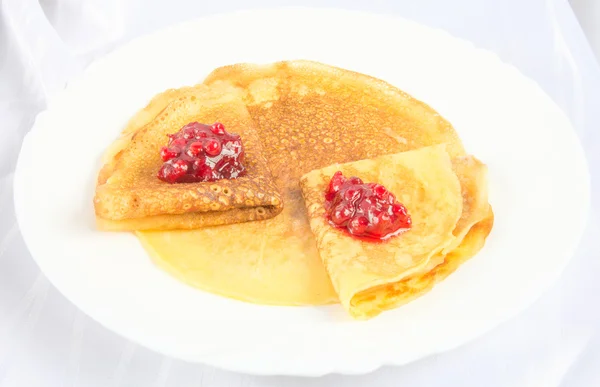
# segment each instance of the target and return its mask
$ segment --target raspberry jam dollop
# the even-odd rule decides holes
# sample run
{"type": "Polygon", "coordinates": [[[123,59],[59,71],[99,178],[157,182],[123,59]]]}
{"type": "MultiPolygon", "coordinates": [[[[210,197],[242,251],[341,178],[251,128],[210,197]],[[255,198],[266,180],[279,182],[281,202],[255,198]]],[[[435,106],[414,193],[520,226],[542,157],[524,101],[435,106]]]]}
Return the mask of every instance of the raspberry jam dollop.
{"type": "Polygon", "coordinates": [[[325,195],[325,206],[329,223],[335,227],[345,229],[354,236],[378,240],[385,240],[411,228],[411,218],[403,204],[399,203],[394,195],[383,186],[375,183],[365,183],[358,177],[346,178],[339,170],[332,177],[325,195]]]}
{"type": "Polygon", "coordinates": [[[226,131],[224,125],[220,123],[209,125],[193,122],[181,128],[179,132],[169,135],[169,141],[167,146],[161,148],[160,153],[161,157],[164,162],[157,175],[159,179],[168,183],[183,183],[213,181],[221,179],[231,179],[243,176],[246,172],[244,165],[244,148],[240,136],[226,131]]]}

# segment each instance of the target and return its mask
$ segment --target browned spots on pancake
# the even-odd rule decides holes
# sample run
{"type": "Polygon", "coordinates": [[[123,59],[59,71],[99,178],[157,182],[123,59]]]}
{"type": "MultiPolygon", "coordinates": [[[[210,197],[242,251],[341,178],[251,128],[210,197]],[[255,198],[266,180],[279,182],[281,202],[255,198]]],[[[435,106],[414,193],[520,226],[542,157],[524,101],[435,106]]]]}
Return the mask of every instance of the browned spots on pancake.
{"type": "Polygon", "coordinates": [[[296,200],[292,192],[298,190],[298,179],[305,173],[335,163],[343,163],[395,153],[446,142],[451,155],[464,155],[461,142],[451,125],[427,105],[417,100],[386,82],[361,74],[309,61],[293,61],[263,65],[241,64],[223,67],[216,70],[207,77],[205,84],[228,82],[245,91],[245,99],[251,116],[257,124],[264,151],[278,186],[284,190],[284,197],[296,200]],[[257,96],[264,97],[257,101],[257,96]]]}

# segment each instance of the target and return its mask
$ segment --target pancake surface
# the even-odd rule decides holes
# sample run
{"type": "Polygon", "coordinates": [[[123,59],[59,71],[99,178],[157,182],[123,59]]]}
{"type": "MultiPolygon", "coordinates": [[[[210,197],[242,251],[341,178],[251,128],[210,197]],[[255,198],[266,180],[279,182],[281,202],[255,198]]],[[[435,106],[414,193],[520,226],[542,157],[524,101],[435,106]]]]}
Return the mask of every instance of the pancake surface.
{"type": "Polygon", "coordinates": [[[322,169],[313,171],[303,176],[301,182],[310,220],[310,226],[316,238],[320,256],[328,272],[342,304],[353,317],[371,317],[380,311],[380,304],[394,297],[392,287],[382,288],[381,302],[375,293],[373,302],[356,302],[355,297],[362,292],[400,281],[428,264],[432,256],[439,254],[455,239],[453,232],[462,214],[462,199],[460,182],[452,169],[452,163],[443,146],[441,145],[344,164],[334,164],[322,169]],[[378,243],[352,237],[345,231],[330,225],[326,218],[324,194],[332,177],[337,170],[347,177],[356,176],[369,183],[381,184],[397,197],[398,201],[405,205],[412,219],[411,229],[384,242],[378,243]]]}
{"type": "Polygon", "coordinates": [[[482,230],[486,237],[489,229],[472,227],[479,224],[491,226],[491,211],[487,202],[486,167],[472,156],[455,158],[451,162],[443,146],[424,147],[412,151],[344,164],[334,164],[322,169],[313,171],[303,176],[301,182],[312,230],[316,237],[320,255],[343,305],[354,318],[372,318],[384,310],[396,307],[424,293],[479,250],[482,230]],[[412,219],[412,228],[401,235],[379,243],[351,237],[347,232],[331,226],[325,217],[324,196],[331,178],[336,171],[341,171],[346,177],[357,176],[366,182],[384,185],[391,192],[407,207],[412,219]]]}
{"type": "Polygon", "coordinates": [[[94,203],[100,229],[125,230],[184,228],[193,228],[270,218],[280,212],[282,207],[281,197],[272,178],[262,151],[257,131],[245,107],[233,88],[210,88],[205,86],[183,90],[175,100],[170,100],[167,106],[162,109],[151,102],[148,106],[152,110],[148,115],[158,114],[152,119],[139,113],[105,155],[106,162],[99,175],[94,203]],[[167,135],[178,131],[181,127],[192,121],[216,122],[217,118],[242,136],[246,149],[247,175],[236,179],[184,184],[168,184],[159,180],[155,175],[162,164],[159,152],[161,146],[167,144],[167,135]]]}
{"type": "MultiPolygon", "coordinates": [[[[345,163],[444,143],[448,152],[453,158],[466,156],[460,140],[451,125],[428,106],[387,83],[368,76],[313,62],[297,61],[262,65],[241,64],[216,69],[204,82],[212,87],[233,87],[238,91],[256,125],[266,158],[285,204],[281,214],[266,220],[186,231],[138,232],[138,236],[157,263],[185,282],[212,292],[256,303],[284,305],[316,305],[337,302],[338,298],[319,256],[299,184],[300,177],[306,173],[336,163],[345,163]]],[[[153,101],[158,105],[167,103],[168,98],[164,96],[153,101]]],[[[470,240],[471,228],[465,226],[465,243],[470,240]]],[[[188,92],[182,89],[174,95],[188,92]]],[[[445,262],[442,255],[438,263],[445,262]]]]}

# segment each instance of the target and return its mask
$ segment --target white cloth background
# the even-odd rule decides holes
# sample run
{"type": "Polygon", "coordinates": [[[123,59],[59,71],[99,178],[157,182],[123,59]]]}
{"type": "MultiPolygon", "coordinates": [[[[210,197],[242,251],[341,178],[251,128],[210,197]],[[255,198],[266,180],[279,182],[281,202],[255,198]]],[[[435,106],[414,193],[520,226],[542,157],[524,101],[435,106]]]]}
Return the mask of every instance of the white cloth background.
{"type": "MultiPolygon", "coordinates": [[[[503,386],[584,387],[600,385],[600,312],[597,296],[600,292],[600,253],[597,228],[592,224],[600,218],[596,205],[584,240],[577,254],[558,283],[530,308],[483,337],[456,350],[427,358],[404,367],[386,367],[370,375],[352,377],[332,375],[317,379],[246,376],[167,358],[138,346],[108,331],[80,312],[55,290],[39,271],[27,251],[15,222],[12,195],[12,175],[22,137],[30,129],[36,113],[45,108],[71,77],[81,71],[91,60],[136,36],[169,24],[212,13],[230,11],[241,8],[261,8],[279,6],[282,2],[263,0],[248,4],[240,0],[216,2],[128,0],[0,0],[2,8],[0,29],[0,386],[237,386],[413,386],[503,386]]],[[[457,36],[473,41],[477,46],[495,51],[504,61],[514,64],[526,75],[536,80],[570,117],[585,147],[594,177],[592,197],[598,197],[600,154],[600,70],[568,3],[563,0],[514,0],[328,1],[283,2],[288,5],[339,7],[397,14],[432,26],[444,28],[457,36]]],[[[557,234],[549,236],[549,241],[561,235],[560,211],[569,211],[567,202],[564,208],[556,208],[557,234]]],[[[40,173],[52,173],[51,160],[40,166],[40,173]]]]}
{"type": "Polygon", "coordinates": [[[570,3],[579,20],[581,26],[585,32],[589,42],[596,56],[596,58],[600,60],[600,2],[595,0],[569,0],[570,3]]]}

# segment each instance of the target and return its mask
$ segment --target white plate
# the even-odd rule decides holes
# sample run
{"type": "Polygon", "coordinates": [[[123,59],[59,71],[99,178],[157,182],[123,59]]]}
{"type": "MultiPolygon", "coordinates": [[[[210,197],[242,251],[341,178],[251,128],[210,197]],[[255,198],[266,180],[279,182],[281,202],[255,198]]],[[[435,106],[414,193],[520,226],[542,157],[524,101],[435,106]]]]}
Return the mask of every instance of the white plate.
{"type": "Polygon", "coordinates": [[[567,118],[536,84],[494,56],[450,35],[398,18],[334,10],[285,9],[215,16],[187,23],[138,39],[91,65],[83,76],[73,81],[39,118],[23,144],[15,179],[16,210],[23,236],[41,270],[69,300],[106,327],[151,349],[182,359],[249,373],[268,374],[320,375],[331,372],[365,373],[385,364],[403,364],[434,353],[454,348],[484,333],[529,305],[556,279],[574,251],[583,230],[589,203],[589,178],[581,148],[567,118]],[[311,59],[377,76],[390,82],[430,104],[455,125],[468,149],[490,166],[490,199],[496,214],[495,226],[484,249],[434,290],[417,301],[367,322],[352,322],[339,307],[271,307],[248,304],[212,295],[181,284],[154,266],[132,234],[101,233],[94,229],[92,199],[100,154],[116,136],[128,118],[155,94],[165,89],[199,82],[216,66],[240,62],[265,62],[299,58],[311,59]]]}

